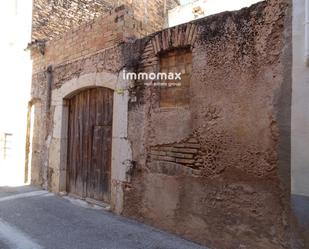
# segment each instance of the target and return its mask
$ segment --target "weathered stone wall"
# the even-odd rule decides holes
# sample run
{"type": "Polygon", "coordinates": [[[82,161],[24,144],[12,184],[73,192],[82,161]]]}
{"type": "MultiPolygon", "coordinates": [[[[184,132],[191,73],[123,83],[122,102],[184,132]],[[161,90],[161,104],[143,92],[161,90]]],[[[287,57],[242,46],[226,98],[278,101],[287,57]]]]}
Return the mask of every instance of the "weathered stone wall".
{"type": "Polygon", "coordinates": [[[160,72],[160,58],[165,52],[189,47],[192,52],[192,74],[190,88],[187,93],[190,97],[190,104],[179,107],[160,108],[160,88],[145,86],[139,81],[132,90],[129,117],[129,131],[128,138],[132,145],[132,150],[135,167],[131,172],[131,182],[126,183],[125,192],[124,215],[128,216],[178,234],[213,248],[274,248],[291,248],[290,243],[291,227],[289,206],[290,184],[289,166],[290,162],[290,104],[291,90],[290,6],[288,1],[270,0],[236,12],[226,12],[191,23],[159,32],[145,39],[145,47],[140,59],[140,64],[135,67],[137,71],[160,72]]]}
{"type": "Polygon", "coordinates": [[[180,4],[177,0],[152,1],[152,0],[143,1],[137,0],[123,0],[119,1],[103,0],[89,0],[85,1],[75,0],[34,0],[33,7],[33,24],[32,39],[45,39],[49,40],[58,38],[71,29],[79,26],[84,23],[88,22],[108,13],[115,8],[125,4],[129,5],[132,9],[136,18],[139,22],[138,24],[143,27],[145,34],[153,32],[163,28],[165,21],[167,9],[168,10],[180,4]]]}
{"type": "MultiPolygon", "coordinates": [[[[119,8],[103,17],[70,31],[61,39],[47,42],[44,56],[33,50],[34,67],[32,98],[42,107],[37,109],[34,141],[36,145],[32,162],[33,182],[39,184],[47,184],[50,190],[56,192],[65,191],[65,147],[63,142],[65,138],[64,111],[66,107],[64,98],[67,94],[86,87],[103,86],[115,90],[116,107],[113,131],[118,132],[114,139],[112,171],[112,210],[172,232],[214,248],[261,248],[266,249],[289,248],[291,225],[289,209],[290,177],[289,173],[290,157],[290,96],[291,72],[289,2],[285,0],[270,0],[236,12],[226,12],[197,21],[158,32],[140,40],[133,39],[143,35],[143,29],[133,24],[136,20],[129,8],[119,8]],[[120,84],[122,70],[138,72],[160,72],[160,58],[169,51],[190,51],[191,79],[187,94],[190,98],[178,106],[160,107],[161,88],[144,86],[142,81],[135,82],[134,87],[129,89],[120,84]],[[48,65],[52,65],[51,102],[48,110],[48,75],[46,70],[48,65]],[[113,30],[107,37],[103,36],[110,24],[113,30]],[[118,85],[121,91],[117,93],[118,85]]],[[[176,93],[174,98],[182,98],[176,93]]]]}

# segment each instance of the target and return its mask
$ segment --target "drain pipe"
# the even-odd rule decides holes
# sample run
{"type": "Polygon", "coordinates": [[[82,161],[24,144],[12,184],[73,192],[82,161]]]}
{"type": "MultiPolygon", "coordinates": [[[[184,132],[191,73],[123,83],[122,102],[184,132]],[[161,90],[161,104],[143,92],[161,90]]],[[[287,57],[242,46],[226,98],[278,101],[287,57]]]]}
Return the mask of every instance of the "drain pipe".
{"type": "Polygon", "coordinates": [[[45,108],[46,114],[46,128],[47,132],[46,135],[45,144],[47,152],[45,152],[45,157],[43,171],[43,185],[45,189],[48,189],[49,169],[49,153],[50,141],[51,123],[51,118],[52,118],[50,110],[51,108],[52,87],[53,81],[53,68],[50,64],[47,69],[46,71],[47,87],[46,85],[47,90],[46,103],[46,110],[45,108]]]}
{"type": "Polygon", "coordinates": [[[305,23],[305,59],[307,67],[309,67],[309,0],[306,0],[305,9],[305,14],[306,18],[305,23]]]}
{"type": "Polygon", "coordinates": [[[47,79],[47,95],[46,108],[46,112],[49,112],[50,111],[51,101],[51,93],[53,77],[53,71],[52,66],[48,66],[47,71],[46,69],[47,79]]]}

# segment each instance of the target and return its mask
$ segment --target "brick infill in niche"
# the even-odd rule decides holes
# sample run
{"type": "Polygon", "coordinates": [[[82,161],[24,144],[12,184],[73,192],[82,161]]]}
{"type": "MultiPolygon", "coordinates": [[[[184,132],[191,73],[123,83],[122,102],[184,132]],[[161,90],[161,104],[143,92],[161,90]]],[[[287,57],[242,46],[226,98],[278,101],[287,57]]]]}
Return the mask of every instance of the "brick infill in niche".
{"type": "Polygon", "coordinates": [[[151,161],[160,161],[171,162],[183,165],[183,166],[188,167],[195,169],[199,169],[203,167],[203,161],[200,157],[201,152],[200,151],[201,147],[197,138],[190,138],[178,143],[171,144],[165,145],[153,146],[150,150],[150,157],[151,161]]]}

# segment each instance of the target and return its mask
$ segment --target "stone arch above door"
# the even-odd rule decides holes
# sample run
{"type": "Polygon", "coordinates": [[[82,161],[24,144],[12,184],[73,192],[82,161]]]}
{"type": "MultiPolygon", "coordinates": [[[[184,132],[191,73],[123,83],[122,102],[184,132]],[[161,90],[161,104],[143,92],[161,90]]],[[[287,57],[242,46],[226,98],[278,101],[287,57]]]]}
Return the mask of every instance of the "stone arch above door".
{"type": "Polygon", "coordinates": [[[118,80],[118,76],[119,75],[106,72],[101,72],[103,73],[95,73],[83,75],[77,78],[72,79],[66,82],[59,88],[54,89],[52,92],[52,105],[54,105],[61,104],[63,100],[64,99],[69,97],[78,91],[82,90],[83,89],[93,87],[105,87],[114,90],[116,89],[118,80]]]}

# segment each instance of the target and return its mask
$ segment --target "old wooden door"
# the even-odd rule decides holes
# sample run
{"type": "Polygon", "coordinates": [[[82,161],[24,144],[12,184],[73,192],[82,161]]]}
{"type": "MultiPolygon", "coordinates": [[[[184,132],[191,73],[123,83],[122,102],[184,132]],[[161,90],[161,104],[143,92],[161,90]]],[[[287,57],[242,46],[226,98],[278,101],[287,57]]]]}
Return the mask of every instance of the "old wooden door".
{"type": "Polygon", "coordinates": [[[113,101],[113,91],[106,88],[95,88],[85,90],[75,95],[68,100],[69,104],[68,150],[67,183],[67,191],[71,194],[99,201],[110,202],[111,155],[112,133],[113,101]]]}

